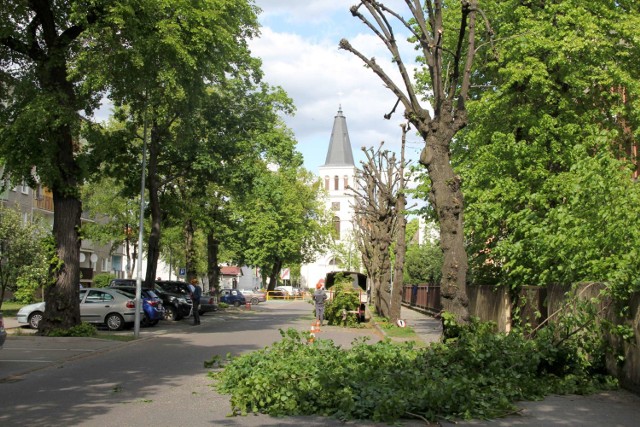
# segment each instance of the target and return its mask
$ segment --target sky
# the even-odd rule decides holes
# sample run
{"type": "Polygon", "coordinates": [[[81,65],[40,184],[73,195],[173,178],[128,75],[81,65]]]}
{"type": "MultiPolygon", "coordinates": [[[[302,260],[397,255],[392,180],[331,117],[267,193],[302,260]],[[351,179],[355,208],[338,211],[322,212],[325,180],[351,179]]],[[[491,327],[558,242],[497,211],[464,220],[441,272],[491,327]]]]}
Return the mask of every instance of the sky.
{"type": "MultiPolygon", "coordinates": [[[[260,37],[251,41],[250,46],[253,56],[261,58],[266,82],[283,88],[293,100],[297,111],[293,117],[284,117],[286,123],[293,131],[298,142],[297,149],[303,154],[305,167],[312,172],[317,173],[318,167],[323,165],[326,157],[334,119],[340,105],[346,118],[356,166],[365,158],[360,147],[376,147],[384,140],[384,147],[399,152],[401,135],[402,111],[401,106],[389,121],[382,117],[393,109],[396,99],[390,90],[384,87],[380,79],[354,55],[338,48],[340,39],[345,38],[367,57],[375,57],[379,64],[390,64],[388,53],[375,35],[356,18],[352,16],[349,9],[357,0],[254,0],[255,4],[262,9],[259,19],[262,26],[260,37]]],[[[407,158],[417,160],[421,146],[416,136],[408,135],[407,158]]],[[[386,0],[390,6],[399,0],[386,0]]],[[[393,68],[385,67],[391,72],[393,68]]]]}

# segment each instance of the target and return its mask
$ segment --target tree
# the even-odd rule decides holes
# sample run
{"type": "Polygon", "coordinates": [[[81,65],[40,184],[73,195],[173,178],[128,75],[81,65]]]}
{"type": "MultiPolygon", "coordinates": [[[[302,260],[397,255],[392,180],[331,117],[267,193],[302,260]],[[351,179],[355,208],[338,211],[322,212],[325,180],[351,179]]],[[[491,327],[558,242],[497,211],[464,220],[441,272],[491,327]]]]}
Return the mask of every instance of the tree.
{"type": "Polygon", "coordinates": [[[444,256],[441,291],[443,307],[454,315],[458,322],[467,322],[468,316],[466,289],[467,256],[465,251],[463,233],[463,200],[460,177],[456,175],[450,162],[450,144],[457,132],[466,126],[468,119],[465,104],[469,96],[472,68],[477,48],[475,44],[478,2],[465,0],[451,4],[438,0],[404,0],[413,19],[409,20],[377,0],[363,0],[351,8],[351,13],[373,32],[384,44],[390,53],[402,80],[399,86],[373,58],[368,58],[344,39],[340,41],[340,47],[356,55],[368,68],[372,70],[393,93],[405,109],[404,114],[407,119],[417,130],[425,142],[419,162],[427,168],[431,189],[429,198],[440,224],[441,244],[444,256]],[[405,63],[391,21],[409,33],[426,67],[418,72],[416,86],[412,80],[411,71],[405,63]],[[453,18],[445,22],[448,15],[456,15],[457,27],[448,27],[444,23],[455,22],[453,18]],[[422,105],[423,96],[427,100],[430,110],[422,105]],[[460,5],[457,13],[452,4],[460,5]]]}
{"type": "Polygon", "coordinates": [[[636,3],[595,1],[587,3],[566,0],[542,5],[535,2],[495,2],[490,4],[496,36],[498,57],[491,59],[477,84],[492,84],[493,89],[468,105],[472,123],[461,135],[456,148],[457,166],[464,178],[467,206],[465,232],[469,245],[471,271],[474,282],[513,287],[584,281],[604,281],[616,288],[622,296],[639,285],[632,272],[638,269],[635,243],[638,239],[637,227],[628,227],[638,209],[638,186],[631,180],[638,168],[637,139],[634,134],[640,123],[640,115],[634,106],[640,94],[637,31],[640,10],[636,3]]]}
{"type": "MultiPolygon", "coordinates": [[[[363,256],[363,263],[372,282],[371,293],[374,306],[379,314],[390,319],[399,317],[401,298],[401,284],[391,291],[396,284],[391,282],[391,250],[400,226],[404,234],[404,219],[400,218],[398,208],[404,209],[404,196],[401,191],[404,185],[403,166],[398,164],[394,153],[379,148],[374,151],[372,148],[363,148],[366,158],[361,170],[357,171],[355,188],[350,189],[355,195],[354,212],[354,231],[358,247],[363,256]]],[[[399,245],[400,262],[404,262],[404,238],[399,245]]],[[[402,281],[402,275],[397,273],[396,267],[397,280],[402,281]]]]}
{"type": "Polygon", "coordinates": [[[425,242],[419,245],[418,244],[408,245],[406,259],[404,266],[403,276],[405,284],[421,284],[423,283],[436,284],[440,282],[442,267],[442,252],[438,243],[425,242]]]}
{"type": "Polygon", "coordinates": [[[104,1],[84,2],[78,1],[58,2],[8,0],[4,2],[0,14],[0,106],[0,156],[5,164],[4,177],[16,182],[24,181],[34,188],[36,184],[35,167],[39,181],[52,192],[54,208],[53,231],[57,260],[51,263],[52,283],[44,289],[48,308],[40,328],[44,332],[57,328],[68,328],[80,323],[78,288],[80,277],[79,259],[81,216],[82,209],[79,194],[79,187],[85,174],[84,159],[89,153],[80,143],[81,112],[91,113],[99,104],[102,88],[98,86],[88,89],[84,83],[92,80],[77,61],[83,52],[104,58],[103,52],[91,51],[88,40],[92,29],[103,24],[108,12],[104,1]]]}
{"type": "Polygon", "coordinates": [[[139,230],[139,200],[132,199],[124,196],[124,187],[111,177],[105,177],[96,182],[88,182],[82,188],[82,197],[85,213],[96,220],[82,224],[84,237],[101,244],[111,244],[112,250],[124,244],[127,261],[126,266],[126,273],[128,278],[132,278],[136,267],[139,230]]]}
{"type": "Polygon", "coordinates": [[[11,291],[15,293],[22,277],[23,286],[28,286],[31,294],[35,288],[45,285],[46,279],[46,272],[41,268],[46,266],[46,248],[44,239],[46,235],[45,229],[38,223],[23,224],[20,214],[14,209],[1,207],[0,212],[0,308],[2,305],[6,292],[11,291]]]}
{"type": "Polygon", "coordinates": [[[160,255],[161,233],[165,207],[171,204],[166,201],[176,197],[175,185],[186,181],[194,170],[193,164],[207,147],[206,132],[217,133],[225,130],[203,127],[201,118],[214,88],[233,78],[248,82],[260,80],[259,62],[250,56],[247,40],[256,34],[258,26],[255,7],[248,1],[225,0],[219,1],[206,0],[197,4],[190,2],[149,2],[149,7],[138,9],[128,20],[111,22],[112,26],[104,30],[98,42],[103,51],[126,44],[128,49],[110,62],[95,58],[84,58],[105,75],[109,83],[110,97],[119,109],[118,117],[127,124],[125,136],[110,135],[101,151],[117,157],[125,168],[116,172],[128,183],[127,187],[134,192],[136,187],[142,143],[148,142],[147,176],[146,182],[149,200],[150,228],[147,247],[147,268],[144,285],[150,286],[156,276],[157,261],[160,255]]]}
{"type": "Polygon", "coordinates": [[[265,170],[254,182],[253,191],[247,194],[245,198],[235,200],[236,211],[241,213],[238,230],[244,244],[243,261],[249,265],[259,266],[269,279],[268,290],[274,290],[282,266],[310,262],[318,253],[328,247],[330,229],[328,217],[318,197],[322,187],[319,181],[310,173],[300,167],[282,166],[276,171],[265,170]]]}

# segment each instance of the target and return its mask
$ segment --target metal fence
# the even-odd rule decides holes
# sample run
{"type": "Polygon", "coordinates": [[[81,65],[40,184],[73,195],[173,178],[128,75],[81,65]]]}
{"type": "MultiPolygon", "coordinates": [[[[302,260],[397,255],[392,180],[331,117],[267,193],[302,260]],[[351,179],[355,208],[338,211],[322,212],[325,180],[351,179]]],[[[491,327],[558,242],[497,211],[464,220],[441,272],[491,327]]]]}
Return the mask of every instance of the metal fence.
{"type": "Polygon", "coordinates": [[[431,284],[421,284],[419,285],[407,285],[403,286],[402,298],[402,302],[410,306],[426,310],[435,313],[441,312],[442,307],[440,297],[440,286],[431,284]]]}

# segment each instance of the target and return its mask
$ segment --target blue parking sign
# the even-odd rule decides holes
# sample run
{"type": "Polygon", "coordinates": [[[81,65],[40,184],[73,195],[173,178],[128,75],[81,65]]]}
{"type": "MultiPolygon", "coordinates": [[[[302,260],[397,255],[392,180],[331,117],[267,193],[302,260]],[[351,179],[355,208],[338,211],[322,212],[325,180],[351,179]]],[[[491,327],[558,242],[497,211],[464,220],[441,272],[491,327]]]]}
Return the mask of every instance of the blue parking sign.
{"type": "Polygon", "coordinates": [[[186,274],[186,268],[180,268],[179,271],[179,275],[181,276],[185,276],[186,274]]]}

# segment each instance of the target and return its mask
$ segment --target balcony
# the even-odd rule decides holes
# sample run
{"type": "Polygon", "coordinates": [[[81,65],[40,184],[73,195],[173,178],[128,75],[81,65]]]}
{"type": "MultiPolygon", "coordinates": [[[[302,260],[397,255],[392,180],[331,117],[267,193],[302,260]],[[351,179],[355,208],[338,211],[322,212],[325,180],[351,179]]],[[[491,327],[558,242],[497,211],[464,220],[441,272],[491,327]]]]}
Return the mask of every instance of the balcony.
{"type": "Polygon", "coordinates": [[[46,211],[53,212],[54,210],[53,198],[52,196],[48,194],[44,194],[39,197],[40,198],[35,198],[35,207],[38,209],[46,211]]]}

